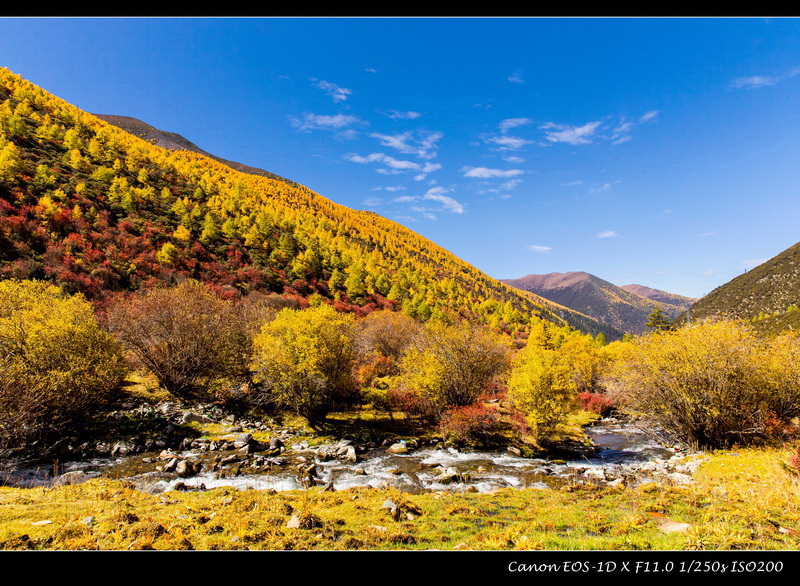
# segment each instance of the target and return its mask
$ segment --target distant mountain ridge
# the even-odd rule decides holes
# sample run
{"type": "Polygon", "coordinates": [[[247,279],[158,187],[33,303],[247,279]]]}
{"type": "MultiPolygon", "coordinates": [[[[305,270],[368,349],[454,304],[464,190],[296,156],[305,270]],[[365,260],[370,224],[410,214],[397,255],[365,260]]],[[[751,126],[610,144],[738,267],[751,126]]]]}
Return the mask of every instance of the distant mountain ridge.
{"type": "Polygon", "coordinates": [[[758,329],[768,332],[777,332],[789,329],[800,329],[800,255],[800,243],[796,243],[765,262],[715,289],[692,305],[689,311],[678,318],[677,323],[706,318],[726,318],[751,320],[758,329]]]}
{"type": "Polygon", "coordinates": [[[638,334],[644,332],[647,318],[653,307],[658,306],[672,320],[689,307],[696,300],[639,285],[630,285],[620,287],[586,272],[578,271],[565,273],[533,274],[516,279],[505,279],[500,281],[512,286],[533,293],[584,314],[624,332],[638,334]]]}
{"type": "Polygon", "coordinates": [[[179,134],[167,131],[160,130],[136,118],[117,115],[95,114],[92,115],[115,126],[156,146],[170,150],[185,150],[197,153],[215,160],[236,170],[246,173],[265,177],[284,182],[295,187],[300,186],[294,182],[266,170],[245,165],[241,163],[230,161],[209,153],[179,134]]]}
{"type": "Polygon", "coordinates": [[[697,299],[683,296],[636,284],[623,285],[622,288],[635,294],[658,303],[686,308],[688,306],[697,301],[697,299]]]}

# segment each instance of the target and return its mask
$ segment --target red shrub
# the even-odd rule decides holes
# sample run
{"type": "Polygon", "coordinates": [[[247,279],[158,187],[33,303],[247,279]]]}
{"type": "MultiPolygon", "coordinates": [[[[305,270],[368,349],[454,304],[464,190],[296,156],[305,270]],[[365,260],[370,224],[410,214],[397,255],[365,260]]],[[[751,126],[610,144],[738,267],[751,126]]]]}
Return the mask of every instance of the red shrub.
{"type": "Polygon", "coordinates": [[[438,412],[437,408],[429,398],[415,393],[403,388],[391,388],[389,391],[389,404],[392,411],[403,411],[410,415],[419,416],[434,421],[438,412]]]}
{"type": "Polygon", "coordinates": [[[439,430],[446,440],[459,444],[477,447],[490,443],[499,430],[500,421],[495,409],[477,405],[454,407],[446,411],[439,424],[439,430]]]}
{"type": "Polygon", "coordinates": [[[390,375],[396,368],[395,364],[391,357],[375,354],[371,354],[360,363],[355,370],[355,375],[358,382],[359,386],[372,386],[373,382],[378,378],[390,375]]]}
{"type": "Polygon", "coordinates": [[[788,468],[793,474],[800,475],[800,447],[795,447],[791,453],[787,461],[788,468]]]}
{"type": "Polygon", "coordinates": [[[577,395],[578,402],[581,409],[594,412],[604,417],[608,415],[614,407],[612,399],[607,395],[598,393],[582,392],[577,395]]]}

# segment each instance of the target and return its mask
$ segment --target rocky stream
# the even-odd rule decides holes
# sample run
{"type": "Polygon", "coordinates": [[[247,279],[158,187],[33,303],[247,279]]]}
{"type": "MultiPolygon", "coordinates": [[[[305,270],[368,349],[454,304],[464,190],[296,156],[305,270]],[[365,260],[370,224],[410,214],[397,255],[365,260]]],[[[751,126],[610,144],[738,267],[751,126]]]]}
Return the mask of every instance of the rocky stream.
{"type": "Polygon", "coordinates": [[[128,481],[135,488],[152,494],[173,490],[206,490],[221,486],[249,489],[282,491],[319,486],[332,491],[356,486],[391,487],[414,493],[429,491],[488,492],[506,487],[548,489],[583,483],[635,485],[650,481],[674,484],[688,483],[701,459],[664,439],[664,435],[648,424],[607,417],[586,430],[592,445],[581,451],[544,458],[526,457],[515,447],[494,451],[457,449],[440,444],[422,445],[413,440],[381,443],[341,440],[313,446],[294,429],[269,428],[265,423],[216,417],[213,408],[199,406],[188,411],[171,402],[155,408],[163,426],[157,437],[70,446],[72,459],[46,467],[20,464],[0,466],[0,485],[31,487],[78,483],[100,476],[128,481]],[[224,436],[218,440],[189,437],[179,432],[192,422],[223,424],[224,436]],[[254,434],[271,437],[268,441],[256,441],[254,434]]]}

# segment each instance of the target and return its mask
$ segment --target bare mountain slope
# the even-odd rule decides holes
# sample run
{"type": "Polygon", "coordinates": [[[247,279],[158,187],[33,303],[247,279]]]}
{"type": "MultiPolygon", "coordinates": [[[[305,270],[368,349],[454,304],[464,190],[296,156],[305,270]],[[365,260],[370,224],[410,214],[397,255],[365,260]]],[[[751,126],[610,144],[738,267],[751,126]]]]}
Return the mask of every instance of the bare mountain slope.
{"type": "Polygon", "coordinates": [[[516,288],[528,291],[592,317],[621,331],[633,334],[642,333],[649,314],[655,305],[660,307],[669,318],[674,318],[687,308],[692,300],[653,289],[635,285],[627,286],[637,288],[648,295],[643,295],[616,285],[585,272],[569,272],[538,275],[534,274],[516,279],[508,279],[501,281],[516,288]],[[677,298],[683,300],[680,305],[673,303],[677,298]]]}
{"type": "Polygon", "coordinates": [[[147,141],[159,147],[171,150],[186,150],[206,156],[241,172],[262,176],[281,181],[293,186],[298,186],[296,183],[268,171],[224,159],[220,157],[210,154],[182,136],[176,133],[160,130],[138,119],[125,116],[113,115],[93,114],[98,118],[107,122],[131,134],[147,141]]]}

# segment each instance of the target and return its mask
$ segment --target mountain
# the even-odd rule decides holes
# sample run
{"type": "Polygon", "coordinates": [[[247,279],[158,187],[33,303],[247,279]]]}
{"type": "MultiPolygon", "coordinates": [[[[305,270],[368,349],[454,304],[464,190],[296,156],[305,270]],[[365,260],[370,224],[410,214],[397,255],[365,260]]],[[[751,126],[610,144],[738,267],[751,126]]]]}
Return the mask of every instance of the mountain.
{"type": "Polygon", "coordinates": [[[660,307],[665,314],[672,319],[686,309],[693,300],[679,296],[637,285],[631,285],[620,287],[586,272],[566,272],[568,273],[534,274],[516,279],[506,279],[501,281],[509,285],[535,294],[580,312],[609,325],[620,331],[635,334],[645,332],[645,323],[654,306],[660,307]]]}
{"type": "Polygon", "coordinates": [[[696,299],[687,297],[635,284],[621,286],[623,289],[660,304],[673,306],[679,309],[678,313],[681,313],[698,300],[696,299]]]}
{"type": "Polygon", "coordinates": [[[296,183],[268,171],[218,157],[207,152],[177,133],[160,130],[138,119],[126,116],[93,114],[98,118],[107,122],[131,134],[162,148],[170,150],[186,150],[206,156],[239,171],[250,174],[258,175],[285,182],[290,185],[298,187],[296,183]]]}
{"type": "Polygon", "coordinates": [[[532,322],[542,319],[614,339],[619,333],[585,315],[535,295],[506,286],[418,234],[375,213],[345,208],[301,185],[265,171],[212,157],[184,138],[130,118],[103,116],[115,124],[82,111],[5,69],[0,69],[0,278],[43,279],[59,284],[67,292],[80,292],[101,307],[120,294],[190,279],[206,282],[226,297],[239,297],[255,291],[290,296],[307,304],[313,296],[343,311],[366,311],[378,307],[397,307],[420,320],[439,315],[480,322],[522,334],[532,322]]]}
{"type": "Polygon", "coordinates": [[[706,318],[722,318],[743,319],[752,321],[756,328],[764,332],[777,332],[789,329],[800,329],[800,255],[800,243],[797,243],[765,262],[715,289],[692,305],[688,312],[679,316],[677,323],[706,318]]]}

